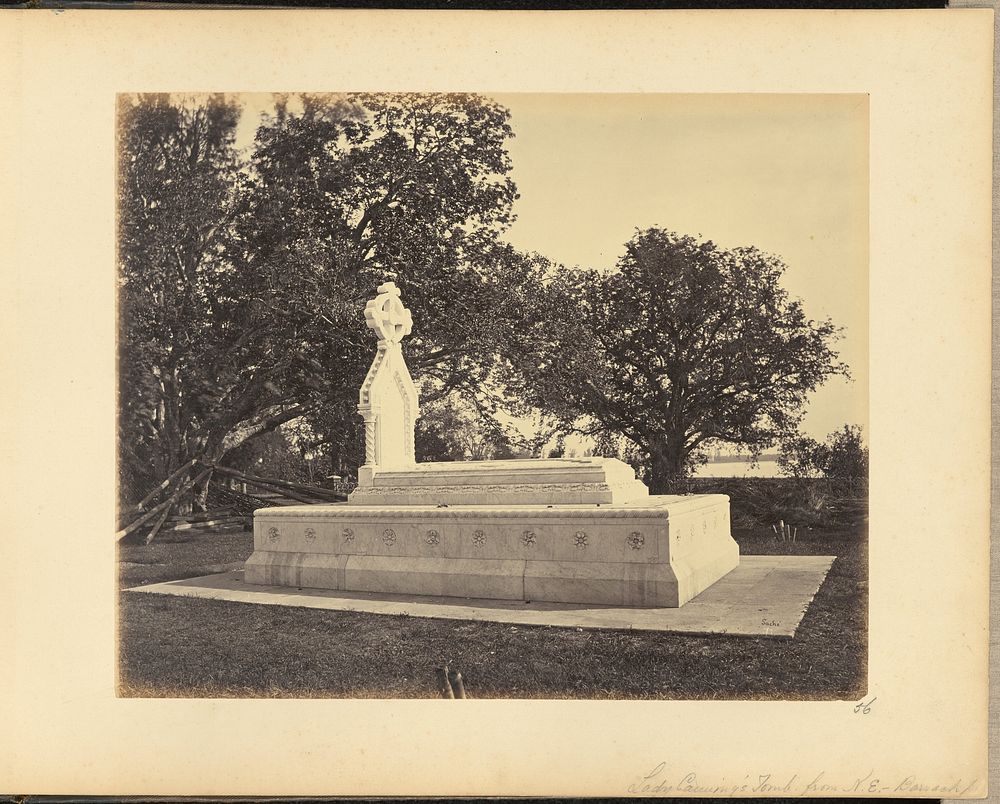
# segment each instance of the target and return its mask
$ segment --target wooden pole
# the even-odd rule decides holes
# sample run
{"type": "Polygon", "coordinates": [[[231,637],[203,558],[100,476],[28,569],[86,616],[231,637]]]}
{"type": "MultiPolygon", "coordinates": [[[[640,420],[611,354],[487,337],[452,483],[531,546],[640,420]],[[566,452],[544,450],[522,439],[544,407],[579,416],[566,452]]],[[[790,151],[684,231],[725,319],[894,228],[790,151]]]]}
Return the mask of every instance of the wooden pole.
{"type": "Polygon", "coordinates": [[[176,515],[173,519],[186,522],[197,522],[222,518],[229,516],[231,511],[230,507],[221,507],[198,513],[185,515],[176,515]]]}
{"type": "MultiPolygon", "coordinates": [[[[328,489],[316,486],[310,486],[274,478],[266,478],[248,474],[226,467],[216,465],[214,468],[219,472],[239,479],[245,482],[257,485],[267,484],[271,486],[287,489],[301,493],[309,494],[319,498],[339,498],[343,496],[328,489]]],[[[292,499],[301,499],[296,496],[292,499]]]]}
{"type": "Polygon", "coordinates": [[[275,484],[273,480],[258,479],[253,476],[247,475],[227,467],[215,466],[215,471],[236,477],[250,484],[282,495],[307,504],[314,504],[314,500],[307,498],[296,492],[275,484]]]}
{"type": "Polygon", "coordinates": [[[127,526],[119,530],[115,535],[116,539],[122,538],[132,532],[159,513],[167,506],[170,501],[166,500],[141,515],[127,526]]]}
{"type": "Polygon", "coordinates": [[[182,493],[194,485],[212,470],[206,469],[195,478],[193,480],[189,479],[176,488],[167,499],[139,517],[130,524],[116,533],[114,538],[119,539],[123,538],[140,527],[154,516],[169,507],[178,500],[182,493]]]}
{"type": "Polygon", "coordinates": [[[455,695],[450,682],[449,675],[449,669],[447,664],[440,668],[442,680],[441,683],[441,697],[448,699],[454,699],[455,695]]]}
{"type": "Polygon", "coordinates": [[[344,495],[322,487],[295,483],[278,479],[256,477],[251,475],[247,475],[251,482],[266,482],[279,487],[306,494],[316,497],[329,499],[332,501],[339,501],[344,495]]]}
{"type": "Polygon", "coordinates": [[[454,672],[454,682],[453,686],[456,699],[466,699],[466,695],[462,676],[460,672],[454,672]]]}
{"type": "Polygon", "coordinates": [[[303,503],[311,505],[316,504],[315,499],[308,498],[290,490],[286,489],[261,481],[252,481],[252,485],[264,490],[278,494],[303,503]]]}
{"type": "Polygon", "coordinates": [[[145,538],[145,544],[149,545],[159,532],[173,507],[173,504],[168,504],[163,510],[163,511],[151,530],[145,538]]]}
{"type": "Polygon", "coordinates": [[[176,470],[165,480],[156,487],[139,502],[128,511],[126,515],[139,513],[148,504],[162,491],[172,485],[179,477],[184,472],[192,467],[200,459],[194,458],[176,470]]]}
{"type": "Polygon", "coordinates": [[[196,522],[179,522],[174,526],[174,530],[178,531],[193,530],[204,530],[208,528],[217,528],[232,525],[241,524],[246,521],[246,517],[232,515],[228,515],[211,519],[201,519],[196,522]]]}

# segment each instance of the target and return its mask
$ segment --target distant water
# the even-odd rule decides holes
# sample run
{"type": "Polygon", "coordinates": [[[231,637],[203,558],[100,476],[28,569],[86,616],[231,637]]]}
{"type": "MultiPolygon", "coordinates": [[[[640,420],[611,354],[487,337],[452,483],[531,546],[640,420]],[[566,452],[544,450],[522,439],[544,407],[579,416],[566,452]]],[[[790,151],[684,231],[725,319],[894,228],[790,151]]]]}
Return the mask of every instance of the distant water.
{"type": "Polygon", "coordinates": [[[777,477],[780,476],[777,460],[763,458],[756,464],[752,464],[748,461],[738,460],[709,462],[699,467],[695,472],[695,477],[777,477]]]}

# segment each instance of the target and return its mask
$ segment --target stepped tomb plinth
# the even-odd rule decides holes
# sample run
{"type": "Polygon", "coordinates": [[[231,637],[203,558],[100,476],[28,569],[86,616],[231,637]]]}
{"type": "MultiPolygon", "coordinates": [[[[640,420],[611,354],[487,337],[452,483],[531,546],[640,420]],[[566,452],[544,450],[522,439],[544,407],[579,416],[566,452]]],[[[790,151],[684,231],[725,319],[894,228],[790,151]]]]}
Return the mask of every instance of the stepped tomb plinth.
{"type": "Polygon", "coordinates": [[[259,509],[254,515],[254,552],[246,564],[244,580],[252,584],[362,592],[643,607],[679,607],[739,565],[739,548],[731,536],[727,495],[651,495],[629,466],[617,459],[600,457],[417,463],[414,452],[414,427],[419,414],[419,397],[402,355],[401,339],[411,332],[412,318],[393,283],[385,283],[365,308],[366,323],[377,335],[376,355],[360,391],[358,408],[365,425],[366,462],[359,468],[358,485],[346,503],[259,509]]]}

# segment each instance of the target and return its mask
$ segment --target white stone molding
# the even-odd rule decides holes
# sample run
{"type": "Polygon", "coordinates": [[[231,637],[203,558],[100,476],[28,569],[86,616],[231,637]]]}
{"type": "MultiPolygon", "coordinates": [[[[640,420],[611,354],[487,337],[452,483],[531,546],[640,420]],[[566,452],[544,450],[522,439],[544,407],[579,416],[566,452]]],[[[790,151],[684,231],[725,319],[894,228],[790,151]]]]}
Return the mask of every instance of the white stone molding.
{"type": "Polygon", "coordinates": [[[598,505],[557,506],[532,504],[515,506],[471,505],[443,508],[430,505],[345,505],[337,503],[327,504],[292,505],[260,510],[255,521],[266,515],[268,521],[288,519],[301,520],[317,520],[356,521],[403,516],[415,520],[454,520],[486,518],[495,519],[520,519],[528,521],[566,519],[585,521],[624,519],[672,520],[681,516],[709,510],[714,514],[717,507],[722,506],[728,511],[729,496],[718,494],[684,496],[656,495],[631,504],[603,506],[598,505]]]}
{"type": "MultiPolygon", "coordinates": [[[[437,485],[428,487],[441,494],[467,493],[473,494],[546,492],[610,492],[615,490],[628,488],[628,484],[582,483],[535,483],[537,484],[477,485],[437,485]]],[[[412,486],[375,486],[367,492],[373,495],[391,495],[408,493],[421,488],[412,486]]]]}

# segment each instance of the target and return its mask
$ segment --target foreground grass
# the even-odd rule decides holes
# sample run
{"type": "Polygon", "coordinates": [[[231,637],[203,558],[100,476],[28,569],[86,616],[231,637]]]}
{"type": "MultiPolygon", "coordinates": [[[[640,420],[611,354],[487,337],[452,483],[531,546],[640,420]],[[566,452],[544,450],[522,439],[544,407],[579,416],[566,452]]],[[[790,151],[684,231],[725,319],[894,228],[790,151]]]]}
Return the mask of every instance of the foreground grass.
{"type": "MultiPolygon", "coordinates": [[[[808,531],[796,543],[780,542],[764,530],[733,532],[744,554],[790,554],[837,555],[837,559],[793,639],[689,635],[469,622],[270,606],[124,592],[120,596],[120,695],[148,697],[438,697],[437,667],[446,662],[462,673],[470,698],[742,699],[859,699],[866,689],[867,639],[867,539],[863,528],[835,531],[808,531]]],[[[121,548],[121,587],[222,571],[245,559],[253,551],[250,533],[192,537],[190,541],[121,548]]]]}

